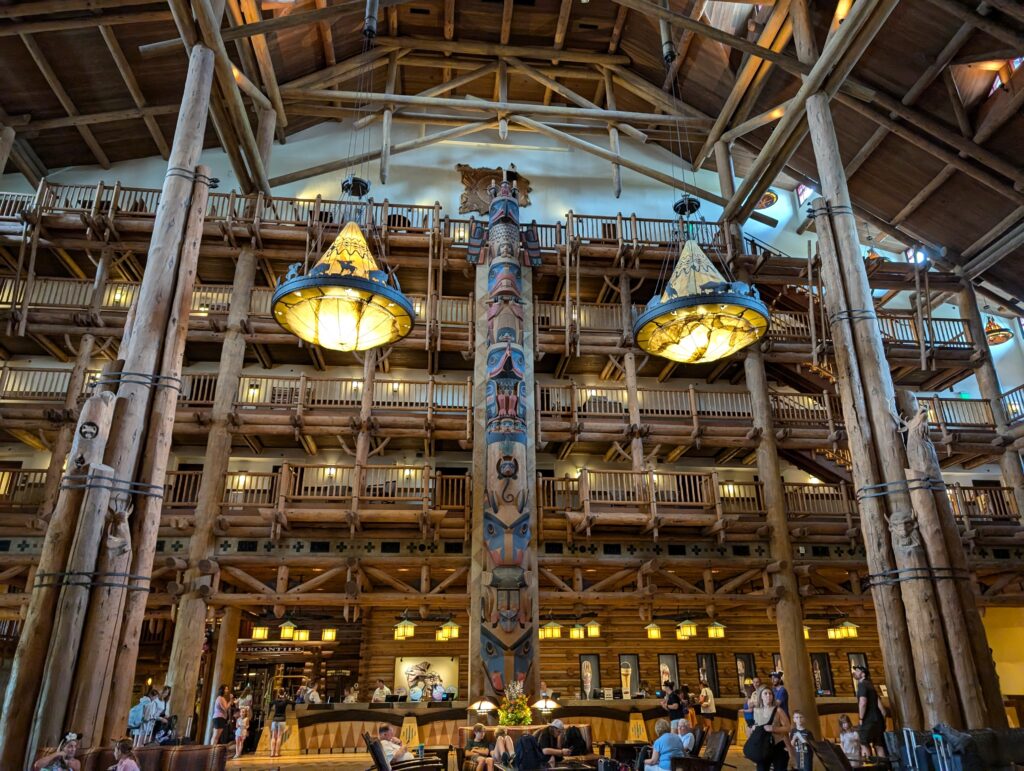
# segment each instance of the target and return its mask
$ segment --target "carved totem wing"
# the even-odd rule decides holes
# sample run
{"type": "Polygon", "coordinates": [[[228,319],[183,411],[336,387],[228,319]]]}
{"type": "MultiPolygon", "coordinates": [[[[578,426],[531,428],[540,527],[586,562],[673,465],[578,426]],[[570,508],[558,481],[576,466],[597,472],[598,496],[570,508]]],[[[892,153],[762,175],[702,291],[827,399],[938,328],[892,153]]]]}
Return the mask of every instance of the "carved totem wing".
{"type": "Polygon", "coordinates": [[[471,264],[478,264],[480,260],[480,256],[485,248],[487,241],[487,228],[483,221],[477,222],[475,218],[471,218],[470,225],[469,245],[467,251],[467,261],[471,264]]]}
{"type": "Polygon", "coordinates": [[[525,253],[531,266],[535,267],[540,266],[542,261],[540,250],[539,235],[537,229],[536,220],[523,227],[521,231],[521,236],[525,253]]]}

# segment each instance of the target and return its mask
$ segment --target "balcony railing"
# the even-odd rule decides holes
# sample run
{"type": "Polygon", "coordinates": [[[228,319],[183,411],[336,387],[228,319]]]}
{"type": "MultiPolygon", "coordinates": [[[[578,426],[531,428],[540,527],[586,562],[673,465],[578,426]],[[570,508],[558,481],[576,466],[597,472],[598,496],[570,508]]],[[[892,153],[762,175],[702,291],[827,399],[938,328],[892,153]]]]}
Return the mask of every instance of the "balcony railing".
{"type": "Polygon", "coordinates": [[[46,474],[46,470],[17,469],[15,470],[0,470],[0,513],[17,513],[34,514],[43,500],[43,491],[46,474]]]}
{"type": "Polygon", "coordinates": [[[1013,426],[1024,422],[1024,385],[1022,385],[1002,395],[1002,401],[1009,425],[1013,426]]]}

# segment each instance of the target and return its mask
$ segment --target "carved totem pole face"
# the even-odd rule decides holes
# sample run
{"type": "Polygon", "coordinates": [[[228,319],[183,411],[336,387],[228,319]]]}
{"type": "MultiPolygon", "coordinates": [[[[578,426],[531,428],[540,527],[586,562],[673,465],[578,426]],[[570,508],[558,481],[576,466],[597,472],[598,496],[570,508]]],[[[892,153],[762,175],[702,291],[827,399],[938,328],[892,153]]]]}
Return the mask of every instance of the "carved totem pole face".
{"type": "Polygon", "coordinates": [[[481,651],[488,682],[495,695],[500,695],[510,680],[526,680],[533,657],[534,635],[532,613],[526,588],[534,579],[530,560],[531,524],[527,472],[527,413],[529,396],[526,384],[525,336],[522,291],[522,253],[517,200],[508,182],[492,192],[487,240],[486,383],[486,476],[483,513],[486,559],[481,627],[481,651]]]}

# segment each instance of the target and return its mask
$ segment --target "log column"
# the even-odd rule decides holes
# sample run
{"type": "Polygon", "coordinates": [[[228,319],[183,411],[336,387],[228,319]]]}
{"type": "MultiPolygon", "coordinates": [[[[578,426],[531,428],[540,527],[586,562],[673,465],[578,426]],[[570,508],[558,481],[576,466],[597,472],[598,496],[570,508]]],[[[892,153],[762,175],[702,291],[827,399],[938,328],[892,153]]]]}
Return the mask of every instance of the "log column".
{"type": "MultiPolygon", "coordinates": [[[[629,276],[624,272],[620,276],[619,289],[623,318],[623,346],[629,350],[623,355],[623,369],[627,395],[627,406],[629,418],[630,452],[633,472],[638,474],[646,469],[641,429],[641,422],[635,353],[633,349],[631,288],[629,276]]],[[[640,480],[634,480],[638,485],[640,480]]]]}
{"type": "Polygon", "coordinates": [[[0,175],[3,175],[8,160],[15,140],[15,133],[14,129],[8,126],[0,126],[0,175]]]}
{"type": "Polygon", "coordinates": [[[370,441],[372,437],[372,417],[375,385],[376,367],[378,352],[375,348],[364,352],[363,369],[363,377],[359,421],[359,428],[356,438],[354,461],[355,465],[353,484],[354,493],[352,503],[352,528],[359,529],[359,519],[360,497],[365,493],[366,467],[370,452],[370,441]]]}
{"type": "MultiPolygon", "coordinates": [[[[1007,431],[1009,421],[1002,400],[1002,391],[998,375],[994,365],[989,344],[984,329],[984,322],[979,308],[975,291],[972,285],[965,281],[964,287],[958,294],[958,305],[962,316],[966,319],[976,350],[981,353],[981,358],[975,372],[981,396],[989,402],[992,416],[998,433],[1003,434],[1007,431]]],[[[1020,452],[1009,448],[1000,457],[1000,467],[1003,484],[1011,488],[1018,512],[1024,517],[1024,473],[1022,469],[1020,452]]]]}
{"type": "Polygon", "coordinates": [[[244,325],[248,318],[256,268],[256,258],[253,249],[243,248],[238,256],[219,366],[203,473],[197,497],[194,529],[189,546],[189,568],[184,577],[184,582],[188,590],[179,603],[166,683],[172,687],[171,714],[177,714],[183,726],[193,710],[201,660],[200,652],[205,638],[207,605],[199,587],[209,587],[211,577],[199,573],[198,562],[213,555],[215,543],[214,525],[219,514],[232,447],[229,419],[237,396],[245,352],[244,325]]]}
{"type": "MultiPolygon", "coordinates": [[[[769,548],[772,559],[781,567],[772,575],[773,586],[779,594],[774,610],[785,681],[792,707],[802,711],[814,736],[821,735],[809,657],[803,633],[803,611],[793,561],[793,551],[785,502],[785,496],[763,354],[758,342],[745,350],[744,369],[750,400],[754,427],[759,434],[756,452],[758,475],[761,479],[769,534],[769,548]]],[[[731,155],[727,142],[719,141],[713,147],[722,196],[730,198],[735,192],[731,155]]],[[[733,255],[743,242],[738,226],[732,225],[724,235],[733,241],[733,255]]],[[[740,280],[749,281],[749,273],[746,268],[737,266],[736,273],[740,280]]]]}
{"type": "MultiPolygon", "coordinates": [[[[231,687],[236,660],[236,653],[240,628],[241,612],[240,607],[225,606],[217,638],[215,656],[210,680],[206,714],[213,715],[219,688],[222,684],[231,687]]],[[[212,740],[212,722],[201,734],[197,730],[197,737],[203,735],[205,743],[212,740]]],[[[234,730],[229,727],[224,732],[234,730]]],[[[222,742],[227,734],[222,734],[222,742]]]]}

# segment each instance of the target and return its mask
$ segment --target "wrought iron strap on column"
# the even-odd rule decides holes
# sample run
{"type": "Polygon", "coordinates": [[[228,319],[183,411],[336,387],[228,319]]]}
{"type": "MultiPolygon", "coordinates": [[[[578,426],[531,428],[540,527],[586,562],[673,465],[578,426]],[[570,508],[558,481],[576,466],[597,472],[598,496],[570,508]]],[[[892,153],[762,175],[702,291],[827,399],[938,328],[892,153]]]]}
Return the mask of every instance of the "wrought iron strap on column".
{"type": "Polygon", "coordinates": [[[524,265],[539,261],[538,241],[520,228],[518,190],[507,178],[489,190],[492,196],[488,224],[476,223],[471,241],[470,260],[476,262],[486,253],[486,295],[483,340],[478,339],[478,357],[484,356],[484,406],[482,447],[474,466],[485,474],[481,510],[474,511],[474,535],[484,542],[474,544],[479,597],[474,633],[486,683],[470,685],[477,695],[500,696],[509,682],[518,681],[527,684],[536,676],[536,580],[533,528],[535,524],[529,454],[535,448],[530,433],[533,386],[532,359],[526,350],[527,324],[531,323],[524,298],[524,265]]]}

